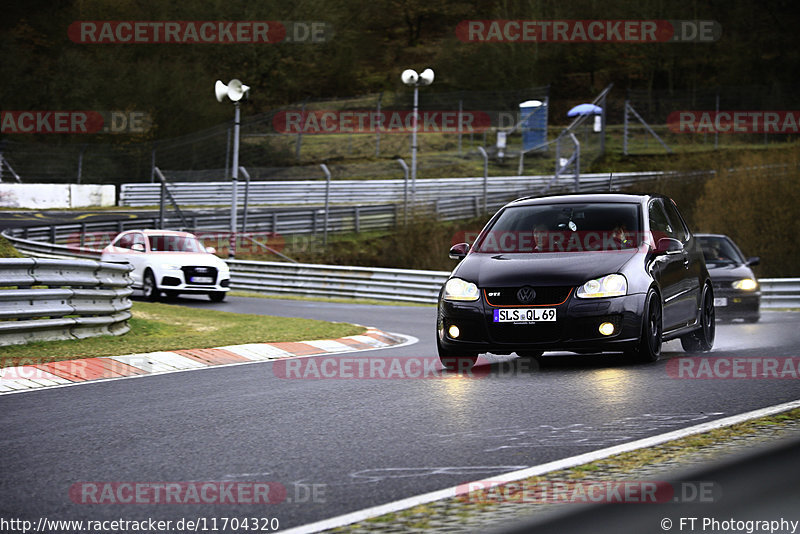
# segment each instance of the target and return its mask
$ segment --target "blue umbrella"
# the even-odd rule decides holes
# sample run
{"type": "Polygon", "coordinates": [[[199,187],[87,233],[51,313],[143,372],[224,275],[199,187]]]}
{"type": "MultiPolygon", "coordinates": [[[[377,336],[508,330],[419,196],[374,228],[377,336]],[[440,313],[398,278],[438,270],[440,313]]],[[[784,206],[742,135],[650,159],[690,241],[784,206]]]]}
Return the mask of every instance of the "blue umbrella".
{"type": "Polygon", "coordinates": [[[593,104],[585,103],[586,104],[581,104],[574,107],[568,111],[567,116],[572,117],[580,115],[602,114],[602,108],[593,104]]]}

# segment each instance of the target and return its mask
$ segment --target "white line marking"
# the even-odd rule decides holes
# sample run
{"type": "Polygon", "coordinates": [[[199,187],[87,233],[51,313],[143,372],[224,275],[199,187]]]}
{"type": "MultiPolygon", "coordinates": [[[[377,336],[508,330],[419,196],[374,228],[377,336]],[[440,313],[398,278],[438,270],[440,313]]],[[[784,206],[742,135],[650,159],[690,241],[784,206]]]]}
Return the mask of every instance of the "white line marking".
{"type": "MultiPolygon", "coordinates": [[[[566,469],[626,452],[657,445],[677,439],[758,418],[786,411],[800,407],[800,399],[708,422],[623,444],[543,464],[477,481],[483,489],[499,485],[500,483],[515,481],[557,470],[566,469]]],[[[460,485],[372,507],[282,531],[285,534],[307,534],[344,526],[427,503],[453,497],[465,493],[470,483],[460,485]]]]}

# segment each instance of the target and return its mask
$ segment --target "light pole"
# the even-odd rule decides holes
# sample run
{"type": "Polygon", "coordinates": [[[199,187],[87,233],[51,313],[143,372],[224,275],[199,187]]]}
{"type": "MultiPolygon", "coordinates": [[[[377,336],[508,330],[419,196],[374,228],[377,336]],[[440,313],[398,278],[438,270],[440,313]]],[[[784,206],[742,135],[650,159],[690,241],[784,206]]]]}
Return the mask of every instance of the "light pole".
{"type": "Polygon", "coordinates": [[[417,168],[417,152],[418,96],[418,87],[430,85],[434,79],[434,73],[432,69],[428,68],[419,74],[411,69],[404,70],[401,75],[401,79],[405,85],[414,87],[413,102],[412,152],[411,178],[412,186],[412,206],[416,205],[415,204],[416,174],[417,168]]]}
{"type": "Polygon", "coordinates": [[[234,129],[234,138],[232,172],[231,228],[231,238],[229,250],[229,257],[233,258],[235,254],[236,237],[237,215],[238,193],[239,147],[240,117],[240,101],[248,92],[250,87],[243,84],[239,79],[233,79],[226,85],[218,79],[215,84],[215,95],[219,103],[227,96],[235,105],[234,129]]]}

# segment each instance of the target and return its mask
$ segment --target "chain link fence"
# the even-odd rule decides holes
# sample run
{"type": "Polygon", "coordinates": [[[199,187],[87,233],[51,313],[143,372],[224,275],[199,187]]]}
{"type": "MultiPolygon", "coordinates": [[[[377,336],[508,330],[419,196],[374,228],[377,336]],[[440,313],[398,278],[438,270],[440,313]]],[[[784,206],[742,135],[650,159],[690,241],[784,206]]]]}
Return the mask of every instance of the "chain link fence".
{"type": "MultiPolygon", "coordinates": [[[[318,164],[326,163],[335,179],[403,178],[402,158],[410,164],[411,142],[408,119],[413,108],[413,90],[375,94],[360,97],[302,102],[266,113],[250,114],[246,103],[242,110],[240,164],[247,168],[253,180],[297,180],[324,179],[318,164]],[[375,115],[386,121],[376,127],[369,122],[375,115]],[[332,129],[325,121],[332,116],[337,121],[332,129]]],[[[485,160],[478,148],[484,149],[489,160],[488,173],[495,176],[553,174],[563,154],[557,155],[555,141],[570,123],[565,112],[582,101],[552,101],[549,87],[533,87],[521,90],[437,93],[422,87],[419,93],[418,177],[482,176],[485,160]],[[523,165],[517,165],[523,144],[520,103],[536,99],[547,105],[546,146],[525,154],[523,165]],[[498,137],[504,137],[505,146],[498,146],[498,137]]],[[[0,140],[0,181],[15,182],[17,174],[23,183],[94,183],[115,184],[156,181],[154,167],[162,169],[170,182],[225,181],[230,175],[233,141],[233,121],[180,137],[149,142],[71,142],[74,138],[28,140],[20,135],[0,140]]],[[[564,140],[567,154],[575,142],[580,143],[580,165],[582,170],[606,151],[631,155],[765,145],[796,140],[798,134],[680,132],[672,122],[677,113],[688,111],[767,110],[799,109],[795,92],[773,87],[727,87],[689,92],[643,91],[611,91],[605,101],[605,131],[598,132],[591,117],[569,132],[575,137],[564,140]]]]}

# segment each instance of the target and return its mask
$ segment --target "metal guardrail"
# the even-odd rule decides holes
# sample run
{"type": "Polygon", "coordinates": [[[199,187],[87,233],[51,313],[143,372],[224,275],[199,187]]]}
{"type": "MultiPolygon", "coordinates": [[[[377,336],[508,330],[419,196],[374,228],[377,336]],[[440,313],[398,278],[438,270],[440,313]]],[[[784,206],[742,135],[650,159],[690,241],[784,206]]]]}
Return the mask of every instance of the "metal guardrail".
{"type": "MultiPolygon", "coordinates": [[[[291,263],[229,260],[232,288],[274,294],[353,298],[367,298],[379,300],[436,303],[439,289],[450,274],[445,271],[425,271],[291,263]]],[[[800,278],[767,278],[759,280],[762,295],[761,309],[790,308],[800,308],[800,278]]],[[[101,252],[73,245],[62,245],[20,238],[7,231],[3,234],[22,252],[37,257],[99,258],[101,252]]],[[[442,213],[446,213],[447,205],[441,205],[442,213]]]]}
{"type": "Polygon", "coordinates": [[[231,288],[278,295],[299,295],[335,298],[354,298],[423,303],[436,303],[441,287],[450,275],[447,271],[436,271],[376,268],[273,262],[241,261],[230,260],[228,264],[231,270],[231,288]]]}
{"type": "Polygon", "coordinates": [[[0,258],[0,320],[0,346],[59,339],[71,339],[110,334],[119,335],[129,331],[131,283],[128,266],[84,259],[0,258]]]}
{"type": "Polygon", "coordinates": [[[800,308],[800,278],[786,278],[782,279],[774,278],[768,279],[759,279],[762,294],[761,307],[765,309],[776,308],[800,308]]]}
{"type": "MultiPolygon", "coordinates": [[[[252,181],[248,192],[250,205],[274,206],[325,204],[326,180],[305,180],[301,181],[252,181]]],[[[404,179],[389,180],[333,180],[330,185],[330,204],[346,204],[354,202],[375,204],[403,202],[406,184],[404,179]]],[[[414,188],[413,197],[418,201],[432,201],[462,196],[483,196],[484,177],[417,179],[414,188]]],[[[176,202],[181,205],[230,205],[232,181],[216,182],[171,182],[169,188],[176,202]]],[[[519,192],[523,195],[538,194],[549,186],[548,193],[574,190],[574,179],[569,177],[549,185],[553,180],[553,175],[536,176],[512,176],[490,177],[486,180],[488,194],[519,192]]],[[[615,191],[643,180],[698,175],[693,174],[669,172],[627,172],[623,173],[597,173],[580,175],[580,191],[585,192],[607,191],[610,182],[615,191]]],[[[121,184],[119,203],[123,206],[134,207],[159,205],[162,185],[145,183],[121,184]]],[[[244,196],[245,184],[237,184],[238,195],[244,196]]]]}

